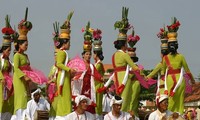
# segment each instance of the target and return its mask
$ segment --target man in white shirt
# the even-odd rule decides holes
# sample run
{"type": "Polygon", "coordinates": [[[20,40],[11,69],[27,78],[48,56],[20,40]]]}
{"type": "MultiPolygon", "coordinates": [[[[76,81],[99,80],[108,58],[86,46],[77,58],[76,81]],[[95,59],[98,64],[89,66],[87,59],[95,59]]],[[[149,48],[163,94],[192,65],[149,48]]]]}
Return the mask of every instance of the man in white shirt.
{"type": "Polygon", "coordinates": [[[28,101],[27,105],[26,114],[26,118],[29,120],[35,120],[38,118],[34,115],[37,115],[37,110],[44,111],[49,111],[50,109],[50,105],[47,100],[41,97],[40,96],[41,91],[38,87],[38,89],[32,91],[31,96],[32,99],[29,101],[28,101]]]}
{"type": "Polygon", "coordinates": [[[76,99],[75,97],[75,102],[77,107],[75,111],[67,115],[65,120],[96,120],[94,115],[89,112],[86,111],[88,106],[90,103],[90,99],[87,97],[83,95],[77,95],[76,99]]]}
{"type": "Polygon", "coordinates": [[[172,112],[167,110],[168,106],[168,96],[164,94],[156,96],[156,100],[157,110],[151,113],[148,119],[149,120],[166,120],[172,113],[172,112]]]}
{"type": "Polygon", "coordinates": [[[112,100],[111,98],[110,106],[112,107],[112,111],[107,114],[104,116],[104,120],[139,120],[139,118],[133,115],[135,114],[131,113],[131,114],[126,112],[120,111],[123,101],[121,97],[117,96],[113,96],[112,100]]]}

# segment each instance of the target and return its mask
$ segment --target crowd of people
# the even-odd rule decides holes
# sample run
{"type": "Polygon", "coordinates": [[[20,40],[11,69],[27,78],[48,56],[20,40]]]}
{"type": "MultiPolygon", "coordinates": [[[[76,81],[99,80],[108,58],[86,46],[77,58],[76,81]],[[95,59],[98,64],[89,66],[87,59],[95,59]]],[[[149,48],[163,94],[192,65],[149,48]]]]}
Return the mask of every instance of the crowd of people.
{"type": "Polygon", "coordinates": [[[116,51],[112,56],[112,63],[114,70],[107,82],[103,77],[105,72],[103,62],[102,35],[101,29],[92,29],[89,21],[83,30],[84,36],[82,59],[80,58],[70,60],[68,53],[70,49],[70,38],[71,28],[70,21],[73,15],[73,11],[69,13],[66,21],[60,26],[56,21],[53,25],[55,33],[53,39],[55,49],[54,56],[55,62],[50,71],[48,78],[40,71],[31,67],[27,54],[25,53],[28,48],[28,39],[27,35],[32,27],[32,23],[27,20],[28,12],[27,7],[25,17],[18,25],[19,34],[10,26],[10,18],[6,15],[6,26],[2,29],[3,37],[3,44],[0,50],[1,55],[0,60],[0,107],[0,118],[3,120],[33,120],[38,119],[41,115],[47,119],[52,120],[112,120],[139,120],[139,96],[142,86],[148,89],[153,84],[157,84],[157,89],[155,102],[156,102],[157,109],[149,115],[149,120],[183,119],[184,111],[184,91],[191,92],[187,80],[194,85],[195,82],[183,55],[177,52],[178,47],[177,32],[180,25],[179,21],[174,17],[171,25],[168,26],[168,31],[162,28],[158,36],[161,40],[161,61],[147,77],[143,72],[143,68],[135,63],[140,59],[136,55],[136,44],[140,39],[138,35],[135,35],[135,31],[128,21],[128,8],[122,7],[122,20],[115,22],[114,27],[119,30],[118,38],[113,42],[116,51]],[[46,91],[47,99],[40,96],[41,91],[37,86],[43,84],[47,86],[46,91]],[[14,56],[12,62],[9,59],[12,41],[14,41],[14,56]],[[127,36],[128,29],[132,29],[131,35],[127,36]],[[90,63],[93,53],[94,64],[90,63]]]}

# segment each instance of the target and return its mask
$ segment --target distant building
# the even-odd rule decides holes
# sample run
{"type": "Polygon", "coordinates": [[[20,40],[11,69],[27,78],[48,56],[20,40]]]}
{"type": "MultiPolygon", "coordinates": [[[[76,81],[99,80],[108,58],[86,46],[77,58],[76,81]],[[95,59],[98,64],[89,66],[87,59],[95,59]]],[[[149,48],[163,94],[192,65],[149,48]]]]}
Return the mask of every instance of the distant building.
{"type": "Polygon", "coordinates": [[[113,65],[111,64],[104,64],[104,66],[105,72],[109,72],[109,70],[113,70],[113,65]]]}
{"type": "Polygon", "coordinates": [[[113,71],[113,68],[112,64],[104,64],[105,73],[104,74],[104,79],[108,79],[113,71]]]}
{"type": "Polygon", "coordinates": [[[193,86],[192,89],[193,90],[191,94],[186,94],[185,97],[185,101],[184,99],[185,105],[185,107],[189,107],[192,106],[196,107],[200,105],[200,82],[196,82],[193,86]]]}

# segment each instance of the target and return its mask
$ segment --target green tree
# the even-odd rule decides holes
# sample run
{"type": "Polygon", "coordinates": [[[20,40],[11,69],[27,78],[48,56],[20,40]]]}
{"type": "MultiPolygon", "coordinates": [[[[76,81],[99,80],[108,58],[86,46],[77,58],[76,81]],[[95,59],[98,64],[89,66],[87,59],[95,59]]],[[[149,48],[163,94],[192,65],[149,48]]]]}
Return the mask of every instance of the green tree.
{"type": "MultiPolygon", "coordinates": [[[[153,85],[149,87],[151,88],[147,89],[142,86],[141,85],[140,99],[141,100],[148,100],[152,101],[155,100],[156,85],[156,84],[153,85]]],[[[143,70],[143,72],[146,76],[153,70],[143,70]]]]}

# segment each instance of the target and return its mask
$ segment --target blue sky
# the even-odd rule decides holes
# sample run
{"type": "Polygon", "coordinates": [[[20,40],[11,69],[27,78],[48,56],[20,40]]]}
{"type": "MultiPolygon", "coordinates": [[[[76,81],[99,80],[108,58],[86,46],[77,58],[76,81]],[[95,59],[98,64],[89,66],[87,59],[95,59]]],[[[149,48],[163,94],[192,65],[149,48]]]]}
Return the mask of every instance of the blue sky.
{"type": "MultiPolygon", "coordinates": [[[[96,29],[97,28],[101,29],[103,33],[102,32],[103,49],[105,58],[103,62],[107,64],[111,62],[111,56],[116,51],[113,45],[113,41],[117,38],[118,31],[114,29],[113,25],[116,21],[121,19],[121,11],[123,6],[128,7],[129,9],[129,22],[134,26],[136,34],[140,36],[140,41],[136,44],[137,49],[136,51],[139,58],[139,63],[144,65],[145,69],[153,69],[156,64],[161,61],[160,54],[160,41],[156,35],[164,24],[169,25],[171,21],[171,17],[177,17],[181,24],[178,33],[178,37],[179,47],[178,52],[184,55],[191,71],[196,78],[200,72],[200,55],[198,54],[200,50],[199,27],[200,29],[200,14],[198,14],[200,2],[199,0],[194,0],[190,1],[186,0],[0,0],[0,28],[4,27],[5,23],[4,20],[7,13],[11,18],[11,25],[17,27],[17,25],[24,17],[26,7],[29,8],[28,20],[32,22],[34,28],[28,33],[29,47],[27,52],[32,66],[41,70],[47,75],[52,65],[54,64],[53,55],[54,50],[52,37],[53,29],[53,24],[56,20],[62,24],[67,17],[69,11],[74,10],[74,15],[71,20],[71,47],[69,51],[70,58],[81,54],[83,45],[83,34],[81,30],[89,20],[91,23],[91,27],[96,29]]],[[[2,33],[0,36],[2,39],[2,33]]]]}

